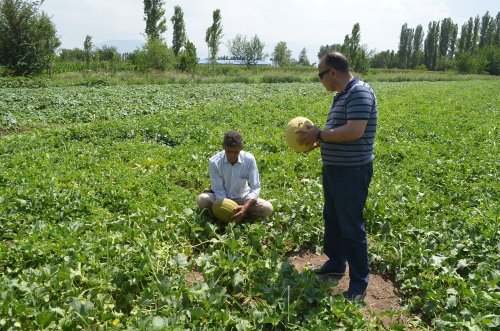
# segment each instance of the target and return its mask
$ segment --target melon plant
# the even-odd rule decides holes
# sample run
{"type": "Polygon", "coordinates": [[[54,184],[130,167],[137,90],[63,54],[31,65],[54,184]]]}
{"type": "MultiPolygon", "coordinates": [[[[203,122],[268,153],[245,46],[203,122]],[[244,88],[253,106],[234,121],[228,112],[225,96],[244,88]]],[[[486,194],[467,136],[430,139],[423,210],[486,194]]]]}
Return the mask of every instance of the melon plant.
{"type": "Polygon", "coordinates": [[[380,102],[380,131],[377,135],[376,175],[372,181],[366,211],[366,225],[370,238],[370,267],[397,282],[402,301],[407,309],[378,314],[330,295],[337,283],[319,281],[310,269],[295,270],[290,257],[300,251],[321,252],[323,230],[321,164],[319,153],[282,153],[287,147],[282,135],[288,121],[305,109],[314,123],[323,118],[332,96],[318,83],[256,84],[179,84],[88,87],[78,86],[38,88],[0,87],[0,329],[102,329],[302,329],[306,330],[345,329],[499,329],[498,279],[500,226],[498,220],[498,162],[490,160],[498,137],[500,79],[470,79],[466,81],[436,82],[373,82],[380,102]],[[263,195],[271,199],[276,210],[268,219],[218,227],[203,213],[194,212],[196,194],[207,185],[207,160],[220,145],[220,137],[233,127],[241,130],[257,160],[262,180],[263,195]],[[389,316],[398,325],[382,325],[381,319],[389,316]]]}
{"type": "Polygon", "coordinates": [[[232,200],[227,198],[223,198],[218,200],[213,203],[212,208],[212,212],[214,217],[219,220],[225,223],[228,223],[235,214],[237,213],[236,208],[239,205],[234,201],[232,200]]]}
{"type": "Polygon", "coordinates": [[[312,150],[314,144],[300,144],[298,140],[299,136],[296,130],[303,128],[308,128],[314,125],[310,120],[305,117],[296,117],[289,121],[285,129],[285,139],[287,144],[293,151],[298,152],[306,152],[312,150]]]}

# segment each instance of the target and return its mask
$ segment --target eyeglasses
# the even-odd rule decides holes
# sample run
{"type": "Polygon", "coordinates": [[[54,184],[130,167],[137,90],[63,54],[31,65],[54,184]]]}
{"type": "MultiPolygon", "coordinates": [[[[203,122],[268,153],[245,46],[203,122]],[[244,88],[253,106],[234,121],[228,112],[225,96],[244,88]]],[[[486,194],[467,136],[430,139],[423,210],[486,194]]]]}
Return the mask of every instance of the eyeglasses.
{"type": "Polygon", "coordinates": [[[333,68],[329,68],[325,70],[318,73],[318,76],[321,81],[325,75],[328,72],[333,68]]]}

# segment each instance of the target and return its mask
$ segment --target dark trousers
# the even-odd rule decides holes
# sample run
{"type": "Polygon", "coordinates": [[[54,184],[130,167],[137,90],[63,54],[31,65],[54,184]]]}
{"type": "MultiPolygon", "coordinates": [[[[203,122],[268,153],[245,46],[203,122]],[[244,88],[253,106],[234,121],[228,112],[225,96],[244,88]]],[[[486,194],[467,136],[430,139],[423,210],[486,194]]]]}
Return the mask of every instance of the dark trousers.
{"type": "Polygon", "coordinates": [[[324,252],[329,257],[331,265],[340,272],[344,272],[346,268],[346,261],[349,265],[349,274],[350,278],[349,291],[356,293],[361,293],[365,291],[368,285],[369,273],[367,238],[363,212],[367,198],[369,185],[373,174],[373,165],[371,161],[368,165],[356,166],[323,166],[324,209],[323,214],[325,227],[324,236],[324,252]]]}

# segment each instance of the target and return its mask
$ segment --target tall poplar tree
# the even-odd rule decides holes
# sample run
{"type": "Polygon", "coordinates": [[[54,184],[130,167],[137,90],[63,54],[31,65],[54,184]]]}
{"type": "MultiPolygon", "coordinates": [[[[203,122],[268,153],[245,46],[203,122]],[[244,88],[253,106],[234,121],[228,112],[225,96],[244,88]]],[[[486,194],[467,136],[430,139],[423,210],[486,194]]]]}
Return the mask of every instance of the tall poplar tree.
{"type": "Polygon", "coordinates": [[[346,56],[347,57],[352,60],[355,58],[357,54],[360,49],[360,27],[359,23],[356,23],[353,27],[351,33],[351,35],[346,35],[346,37],[344,41],[343,49],[346,56]]]}
{"type": "Polygon", "coordinates": [[[456,49],[458,37],[458,24],[454,24],[452,27],[452,29],[450,37],[449,51],[452,58],[454,58],[456,54],[456,49]]]}
{"type": "Polygon", "coordinates": [[[174,10],[174,14],[171,19],[173,26],[173,35],[172,48],[175,55],[178,56],[179,53],[182,47],[184,47],[186,42],[187,37],[186,36],[184,18],[184,14],[180,6],[175,6],[174,10]]]}
{"type": "Polygon", "coordinates": [[[490,15],[488,10],[482,18],[481,23],[479,42],[479,48],[482,48],[494,44],[495,23],[492,17],[490,15]]]}
{"type": "Polygon", "coordinates": [[[401,27],[400,40],[398,49],[398,53],[399,63],[401,68],[407,68],[410,66],[413,44],[414,30],[408,27],[407,22],[401,27]]]}
{"type": "Polygon", "coordinates": [[[341,48],[341,52],[349,59],[351,66],[354,71],[363,72],[367,69],[368,62],[366,53],[360,43],[361,39],[360,30],[360,26],[357,22],[352,29],[351,35],[346,35],[343,44],[341,48]]]}
{"type": "Polygon", "coordinates": [[[209,57],[212,63],[215,63],[220,46],[223,35],[223,29],[221,21],[221,16],[220,11],[221,10],[217,9],[213,11],[213,22],[211,26],[207,29],[206,34],[205,40],[207,44],[209,51],[209,57]]]}
{"type": "Polygon", "coordinates": [[[85,63],[86,69],[88,70],[90,69],[90,65],[92,53],[93,44],[92,41],[92,37],[89,35],[87,35],[84,41],[84,45],[85,63]]]}
{"type": "Polygon", "coordinates": [[[149,40],[150,39],[161,39],[161,35],[167,30],[166,23],[164,5],[164,0],[144,0],[144,10],[146,25],[145,32],[149,40]]]}
{"type": "Polygon", "coordinates": [[[441,21],[441,26],[439,36],[438,57],[441,58],[453,57],[453,50],[454,52],[456,38],[458,31],[457,25],[453,22],[451,18],[446,18],[441,21]]]}
{"type": "Polygon", "coordinates": [[[436,70],[437,68],[438,51],[439,31],[440,23],[435,21],[429,23],[427,37],[425,38],[424,49],[424,63],[429,70],[436,70]]]}
{"type": "Polygon", "coordinates": [[[495,21],[495,27],[494,44],[495,46],[500,47],[500,10],[497,14],[495,21]]]}
{"type": "Polygon", "coordinates": [[[421,64],[422,63],[423,53],[423,37],[424,37],[422,25],[418,25],[415,30],[413,41],[412,53],[411,60],[411,67],[414,68],[421,64]]]}
{"type": "Polygon", "coordinates": [[[462,35],[464,39],[464,45],[463,52],[472,52],[474,49],[473,45],[474,43],[474,37],[473,39],[474,31],[473,33],[474,27],[474,20],[471,16],[466,24],[466,25],[464,33],[462,35]]]}
{"type": "Polygon", "coordinates": [[[478,14],[474,20],[473,31],[473,32],[471,36],[471,52],[474,52],[477,48],[479,40],[480,19],[478,14]]]}

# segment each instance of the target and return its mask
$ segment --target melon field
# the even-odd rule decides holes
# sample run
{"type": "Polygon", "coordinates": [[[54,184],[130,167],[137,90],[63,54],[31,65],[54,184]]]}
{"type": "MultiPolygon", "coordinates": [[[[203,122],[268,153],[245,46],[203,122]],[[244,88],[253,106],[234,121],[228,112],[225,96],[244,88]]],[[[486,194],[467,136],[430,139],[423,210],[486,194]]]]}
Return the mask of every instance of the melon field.
{"type": "Polygon", "coordinates": [[[322,127],[332,98],[318,82],[242,84],[238,83],[44,87],[34,86],[0,87],[0,329],[5,330],[115,330],[262,330],[403,329],[476,330],[500,328],[500,276],[499,171],[500,79],[428,82],[372,82],[380,106],[373,176],[366,211],[371,271],[392,280],[398,289],[401,308],[376,314],[362,304],[353,304],[331,294],[336,282],[318,280],[308,267],[298,273],[289,257],[302,253],[321,254],[323,229],[322,212],[321,162],[318,150],[302,154],[290,151],[284,140],[284,129],[291,117],[304,116],[322,127]],[[222,134],[233,128],[243,133],[245,149],[255,154],[261,175],[262,197],[272,202],[276,211],[270,218],[220,226],[195,207],[196,195],[209,186],[208,158],[221,149],[222,134]]]}

